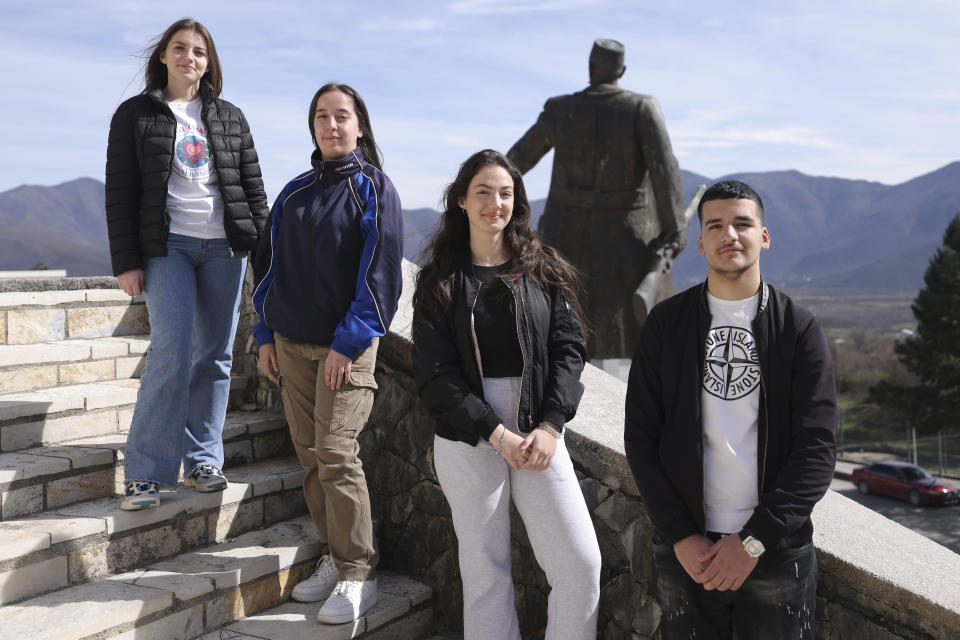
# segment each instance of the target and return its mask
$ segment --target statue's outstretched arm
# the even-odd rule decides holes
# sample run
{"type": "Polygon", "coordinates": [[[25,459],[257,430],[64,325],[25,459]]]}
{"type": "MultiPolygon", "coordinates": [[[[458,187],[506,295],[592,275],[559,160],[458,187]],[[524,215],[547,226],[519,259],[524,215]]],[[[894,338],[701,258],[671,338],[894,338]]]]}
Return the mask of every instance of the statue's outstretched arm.
{"type": "Polygon", "coordinates": [[[554,146],[550,136],[550,130],[546,123],[546,111],[540,114],[537,121],[511,148],[506,155],[518,168],[521,173],[525,174],[536,165],[543,156],[554,146]]]}
{"type": "Polygon", "coordinates": [[[662,114],[657,99],[647,95],[641,103],[640,107],[638,133],[642,150],[650,178],[663,234],[667,236],[683,231],[683,200],[682,181],[678,164],[673,152],[662,114]]]}

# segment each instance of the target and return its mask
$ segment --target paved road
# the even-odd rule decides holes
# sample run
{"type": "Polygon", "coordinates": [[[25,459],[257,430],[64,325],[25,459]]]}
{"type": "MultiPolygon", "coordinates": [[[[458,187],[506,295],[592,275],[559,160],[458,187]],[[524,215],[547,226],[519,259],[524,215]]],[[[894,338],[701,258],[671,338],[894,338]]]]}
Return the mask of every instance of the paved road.
{"type": "MultiPolygon", "coordinates": [[[[831,485],[831,489],[885,516],[890,519],[923,535],[960,554],[960,504],[946,507],[914,507],[905,501],[889,497],[873,495],[861,495],[850,481],[845,479],[835,478],[831,485]]],[[[957,481],[951,481],[956,487],[957,481]]]]}

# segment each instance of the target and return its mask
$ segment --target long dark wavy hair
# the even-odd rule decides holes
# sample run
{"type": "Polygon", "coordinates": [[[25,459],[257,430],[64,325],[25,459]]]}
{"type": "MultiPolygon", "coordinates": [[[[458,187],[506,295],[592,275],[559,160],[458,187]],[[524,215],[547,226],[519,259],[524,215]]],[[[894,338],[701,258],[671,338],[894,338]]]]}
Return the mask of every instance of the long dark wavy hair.
{"type": "Polygon", "coordinates": [[[222,75],[221,66],[212,36],[205,26],[190,17],[179,20],[171,25],[144,50],[147,60],[144,66],[144,94],[156,89],[161,90],[166,87],[168,80],[166,65],[160,61],[160,57],[165,51],[172,37],[180,30],[189,30],[198,34],[205,40],[208,64],[206,71],[202,77],[200,83],[201,89],[206,88],[211,89],[213,98],[218,98],[222,90],[222,75]]]}
{"type": "Polygon", "coordinates": [[[358,139],[357,144],[361,150],[366,161],[381,171],[383,162],[379,148],[376,144],[367,108],[361,96],[349,85],[331,82],[324,85],[317,91],[312,99],[308,115],[308,123],[311,137],[315,147],[319,148],[316,138],[314,118],[318,100],[323,94],[332,91],[340,91],[352,99],[358,119],[360,131],[364,134],[358,139]]]}
{"type": "Polygon", "coordinates": [[[462,164],[454,181],[447,186],[444,192],[445,207],[440,219],[439,226],[421,256],[422,267],[417,277],[413,303],[415,307],[422,304],[435,305],[442,309],[448,309],[452,301],[450,283],[456,271],[471,259],[469,223],[458,202],[466,196],[471,181],[480,170],[491,165],[499,166],[506,170],[513,180],[513,205],[512,216],[503,233],[504,242],[511,256],[503,275],[525,275],[544,288],[552,286],[560,287],[586,326],[585,320],[576,295],[581,283],[578,271],[549,246],[541,243],[531,225],[531,212],[521,173],[507,157],[497,151],[486,149],[472,155],[462,164]]]}

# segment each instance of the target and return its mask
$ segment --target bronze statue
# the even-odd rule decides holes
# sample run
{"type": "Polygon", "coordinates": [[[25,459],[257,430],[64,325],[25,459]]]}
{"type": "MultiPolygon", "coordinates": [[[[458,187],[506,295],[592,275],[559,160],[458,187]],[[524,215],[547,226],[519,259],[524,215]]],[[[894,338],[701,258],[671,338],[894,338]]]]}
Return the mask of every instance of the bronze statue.
{"type": "Polygon", "coordinates": [[[551,183],[543,217],[539,225],[540,236],[579,268],[585,277],[584,309],[592,326],[587,355],[592,359],[629,357],[637,341],[641,325],[652,303],[673,293],[668,261],[682,249],[689,212],[684,213],[681,178],[657,99],[620,88],[617,82],[624,72],[624,45],[612,39],[596,39],[589,60],[590,87],[573,94],[548,99],[537,121],[507,153],[523,174],[530,170],[551,148],[555,149],[551,183]]]}

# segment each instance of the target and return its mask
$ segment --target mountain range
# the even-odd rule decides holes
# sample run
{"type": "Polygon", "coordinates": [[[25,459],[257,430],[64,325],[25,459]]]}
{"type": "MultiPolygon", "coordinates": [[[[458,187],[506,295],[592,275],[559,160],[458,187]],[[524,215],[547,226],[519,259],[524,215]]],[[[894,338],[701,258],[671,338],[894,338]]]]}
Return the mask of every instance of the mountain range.
{"type": "MultiPolygon", "coordinates": [[[[960,210],[960,162],[956,162],[899,185],[886,185],[876,182],[809,176],[796,171],[741,173],[721,177],[743,180],[759,191],[765,203],[765,222],[772,236],[771,250],[761,256],[761,266],[767,280],[794,291],[833,293],[914,293],[922,284],[922,274],[940,242],[949,220],[960,210]]],[[[24,185],[0,194],[0,270],[21,270],[42,262],[53,268],[65,268],[71,276],[111,274],[103,201],[103,183],[90,178],[82,178],[51,187],[24,185]]],[[[678,291],[704,278],[705,266],[695,247],[700,226],[695,218],[687,231],[687,247],[673,264],[675,287],[678,291]]],[[[405,256],[414,261],[439,216],[432,208],[405,210],[405,256]]],[[[699,184],[711,184],[714,179],[682,170],[685,197],[688,201],[699,184]]],[[[543,212],[544,199],[530,202],[535,222],[543,212]]]]}
{"type": "Polygon", "coordinates": [[[69,276],[112,275],[107,241],[104,202],[104,183],[90,178],[81,178],[51,187],[30,185],[24,185],[0,194],[0,270],[27,270],[41,261],[52,269],[67,269],[69,276]]]}
{"type": "MultiPolygon", "coordinates": [[[[937,170],[901,184],[891,186],[869,181],[809,176],[796,171],[731,174],[718,179],[740,179],[756,189],[764,201],[765,223],[771,233],[771,249],[761,255],[761,268],[768,281],[795,290],[830,293],[914,293],[922,284],[922,277],[931,257],[939,246],[950,219],[960,211],[960,162],[954,162],[937,170]]],[[[705,277],[704,259],[695,252],[700,223],[694,218],[687,230],[687,247],[674,263],[674,282],[678,290],[705,277]]],[[[710,184],[715,180],[682,171],[686,200],[692,196],[698,184],[710,184]]]]}

